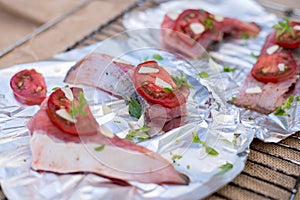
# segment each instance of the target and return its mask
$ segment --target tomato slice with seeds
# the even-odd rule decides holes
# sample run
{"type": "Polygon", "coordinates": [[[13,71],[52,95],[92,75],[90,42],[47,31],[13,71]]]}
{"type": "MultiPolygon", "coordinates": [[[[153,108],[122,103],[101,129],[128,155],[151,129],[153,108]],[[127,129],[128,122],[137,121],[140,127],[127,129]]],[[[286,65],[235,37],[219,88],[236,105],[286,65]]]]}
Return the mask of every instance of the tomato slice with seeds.
{"type": "Polygon", "coordinates": [[[15,74],[10,80],[10,87],[12,88],[15,98],[21,103],[28,105],[40,105],[42,102],[46,97],[46,84],[43,75],[37,72],[33,69],[30,70],[26,69],[15,74]]]}
{"type": "Polygon", "coordinates": [[[208,40],[210,39],[217,40],[221,39],[223,35],[222,30],[221,32],[222,27],[222,23],[220,23],[215,20],[214,19],[214,15],[210,14],[210,13],[203,10],[193,9],[188,9],[184,11],[178,16],[178,17],[175,22],[175,26],[174,30],[182,33],[184,34],[179,34],[178,37],[182,39],[186,44],[192,45],[198,40],[202,37],[207,39],[208,40]],[[203,31],[199,31],[199,33],[195,33],[190,26],[194,24],[196,24],[201,27],[203,27],[203,31]]]}
{"type": "Polygon", "coordinates": [[[293,76],[296,72],[297,68],[297,65],[295,60],[291,52],[285,51],[280,51],[282,52],[277,52],[271,55],[261,55],[251,71],[252,76],[259,81],[265,83],[272,82],[274,83],[286,80],[293,76]],[[283,69],[280,69],[279,65],[283,65],[280,67],[283,69]]]}
{"type": "Polygon", "coordinates": [[[179,89],[177,87],[171,76],[169,74],[163,67],[159,66],[157,62],[150,60],[140,64],[136,67],[133,75],[133,79],[134,85],[137,91],[144,99],[150,103],[155,104],[159,104],[165,107],[172,108],[179,106],[187,101],[186,99],[179,89]],[[155,84],[157,78],[161,79],[172,87],[170,92],[165,90],[167,89],[155,84]],[[141,73],[139,72],[142,67],[145,67],[154,69],[158,69],[158,72],[154,73],[141,73]]]}
{"type": "Polygon", "coordinates": [[[276,43],[282,47],[286,48],[291,49],[299,48],[300,46],[300,30],[298,29],[293,28],[295,27],[299,27],[300,29],[300,22],[297,22],[294,21],[290,22],[290,27],[292,27],[294,32],[294,38],[292,35],[289,31],[287,31],[280,36],[281,37],[276,38],[276,43]]]}
{"type": "MultiPolygon", "coordinates": [[[[63,118],[57,114],[57,110],[64,109],[68,112],[70,111],[72,106],[72,102],[66,97],[64,92],[60,88],[52,93],[49,97],[47,104],[48,107],[47,112],[50,119],[55,126],[64,132],[73,135],[91,135],[97,133],[98,125],[92,114],[88,105],[86,104],[82,110],[86,113],[76,115],[76,122],[74,123],[70,121],[63,118]]],[[[83,96],[83,90],[74,86],[71,90],[73,94],[75,106],[79,106],[79,98],[81,92],[83,96]]]]}

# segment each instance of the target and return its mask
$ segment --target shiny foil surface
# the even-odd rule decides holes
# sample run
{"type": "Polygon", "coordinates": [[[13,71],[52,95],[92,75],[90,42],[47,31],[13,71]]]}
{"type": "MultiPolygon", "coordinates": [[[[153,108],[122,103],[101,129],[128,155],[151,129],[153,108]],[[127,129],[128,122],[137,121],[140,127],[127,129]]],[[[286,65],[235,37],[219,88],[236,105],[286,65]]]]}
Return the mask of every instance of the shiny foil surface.
{"type": "MultiPolygon", "coordinates": [[[[250,55],[251,51],[258,53],[263,42],[262,35],[253,40],[245,41],[241,40],[227,41],[216,50],[209,53],[215,57],[215,63],[206,53],[201,60],[189,60],[163,48],[160,43],[160,31],[157,27],[162,16],[169,9],[183,9],[184,1],[166,3],[157,8],[127,15],[124,21],[126,28],[136,28],[117,35],[98,44],[56,55],[51,58],[41,62],[22,64],[0,70],[1,77],[0,82],[0,176],[2,188],[8,199],[199,199],[204,198],[229,182],[243,170],[249,151],[249,146],[254,136],[267,141],[278,141],[299,129],[296,105],[295,110],[295,115],[285,121],[274,116],[264,116],[248,111],[244,111],[226,103],[231,96],[236,93],[244,78],[255,61],[250,55]],[[183,156],[173,164],[176,170],[187,175],[191,181],[189,186],[146,184],[133,181],[129,182],[132,186],[122,186],[117,184],[109,179],[93,174],[83,172],[74,174],[58,174],[50,172],[38,172],[31,169],[30,133],[26,126],[27,121],[38,111],[39,106],[27,106],[19,104],[15,99],[9,85],[9,81],[13,74],[23,69],[29,69],[33,68],[44,75],[49,95],[53,87],[62,87],[66,85],[63,81],[68,70],[79,60],[91,52],[105,53],[124,60],[136,65],[144,60],[152,58],[155,53],[161,55],[164,59],[157,62],[173,75],[177,75],[181,72],[185,75],[193,87],[188,98],[187,107],[188,114],[186,124],[165,133],[159,133],[151,139],[138,144],[144,146],[160,154],[172,163],[171,155],[178,154],[183,156]],[[225,74],[219,71],[220,63],[231,63],[231,66],[237,66],[227,60],[236,62],[245,67],[232,74],[225,74]],[[219,153],[216,157],[207,154],[203,145],[192,143],[192,133],[198,134],[200,139],[219,153]],[[205,69],[211,76],[207,79],[203,79],[195,75],[205,69]],[[220,166],[230,163],[234,167],[223,174],[220,166]],[[229,55],[223,52],[237,52],[236,47],[240,47],[236,58],[232,60],[229,55]],[[258,116],[260,120],[248,121],[247,115],[258,116]],[[152,18],[150,24],[148,15],[155,14],[158,18],[152,18]],[[221,78],[223,85],[212,84],[221,78]],[[141,27],[145,22],[149,22],[149,28],[141,27]]],[[[94,115],[101,124],[119,136],[124,138],[129,129],[139,127],[139,122],[128,115],[128,106],[123,99],[114,98],[92,87],[79,86],[84,88],[85,93],[94,115]],[[103,111],[103,103],[111,109],[111,113],[107,115],[103,111]]],[[[266,29],[261,34],[267,34],[276,17],[263,11],[258,5],[251,1],[244,1],[241,6],[229,0],[225,2],[211,1],[216,3],[207,3],[203,2],[198,6],[206,6],[219,14],[228,15],[235,14],[229,10],[237,10],[241,19],[256,21],[266,29]]],[[[193,2],[193,6],[199,3],[193,2]]]]}

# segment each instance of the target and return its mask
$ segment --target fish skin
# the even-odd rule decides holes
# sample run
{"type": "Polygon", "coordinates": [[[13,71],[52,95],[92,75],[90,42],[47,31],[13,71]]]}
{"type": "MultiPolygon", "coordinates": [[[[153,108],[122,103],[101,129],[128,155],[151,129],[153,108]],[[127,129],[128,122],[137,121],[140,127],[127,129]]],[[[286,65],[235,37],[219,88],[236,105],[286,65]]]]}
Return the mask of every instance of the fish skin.
{"type": "Polygon", "coordinates": [[[169,184],[180,184],[184,185],[189,183],[189,177],[176,171],[172,164],[167,161],[158,154],[149,150],[130,141],[115,136],[111,138],[105,136],[98,131],[94,135],[88,136],[82,136],[78,137],[64,133],[54,126],[48,116],[46,111],[47,107],[45,101],[39,110],[30,120],[27,125],[31,133],[30,145],[32,156],[32,169],[39,171],[48,171],[56,173],[69,173],[86,172],[93,173],[113,179],[119,179],[125,181],[136,181],[144,183],[169,184]],[[105,145],[104,150],[99,152],[95,151],[94,148],[103,144],[105,145]]]}
{"type": "Polygon", "coordinates": [[[64,82],[72,84],[80,84],[97,87],[97,88],[114,96],[120,98],[124,98],[127,96],[131,96],[135,91],[135,90],[132,84],[131,78],[134,67],[135,66],[119,62],[113,61],[114,57],[105,54],[95,53],[91,53],[77,63],[70,69],[65,77],[64,82]]]}

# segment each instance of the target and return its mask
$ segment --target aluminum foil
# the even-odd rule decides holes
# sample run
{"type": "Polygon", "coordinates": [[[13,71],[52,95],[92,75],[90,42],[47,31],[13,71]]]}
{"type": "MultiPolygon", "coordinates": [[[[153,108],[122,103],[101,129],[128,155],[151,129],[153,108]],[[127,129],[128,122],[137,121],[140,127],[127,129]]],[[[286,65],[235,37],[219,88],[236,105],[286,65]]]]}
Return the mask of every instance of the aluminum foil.
{"type": "MultiPolygon", "coordinates": [[[[214,49],[208,52],[216,61],[219,65],[221,72],[224,65],[228,65],[232,68],[237,68],[236,72],[232,73],[222,73],[221,77],[213,78],[209,80],[205,80],[205,84],[208,88],[214,94],[214,98],[221,100],[223,102],[230,100],[237,95],[241,88],[247,75],[256,61],[250,54],[258,55],[267,35],[273,31],[272,26],[277,23],[280,19],[273,14],[266,12],[258,3],[253,0],[240,1],[230,0],[222,1],[215,0],[211,1],[171,1],[163,4],[156,8],[150,9],[145,11],[128,13],[125,17],[124,24],[127,29],[146,28],[146,27],[159,28],[165,14],[169,12],[179,12],[188,8],[201,8],[210,12],[218,15],[237,18],[241,20],[257,23],[261,27],[261,31],[256,38],[247,40],[237,39],[226,40],[218,45],[214,46],[214,49]],[[219,82],[223,84],[214,84],[219,82]]],[[[240,123],[252,130],[256,137],[266,142],[278,142],[300,130],[300,119],[299,115],[300,103],[294,103],[293,108],[289,110],[290,117],[283,117],[272,114],[266,115],[251,111],[237,108],[227,104],[226,107],[239,110],[241,117],[240,123]]],[[[300,82],[296,86],[294,94],[299,96],[300,92],[300,82]]],[[[300,51],[295,52],[295,58],[300,66],[300,51]]]]}
{"type": "MultiPolygon", "coordinates": [[[[134,199],[200,199],[212,193],[233,179],[243,170],[253,136],[252,132],[239,123],[241,117],[236,110],[224,107],[221,100],[215,99],[196,75],[203,68],[209,68],[216,78],[221,75],[215,67],[215,63],[210,60],[208,54],[204,54],[203,58],[196,63],[192,63],[185,58],[167,51],[162,48],[158,39],[160,33],[160,29],[141,29],[121,33],[96,45],[65,53],[56,55],[46,61],[19,65],[0,70],[1,75],[0,102],[0,174],[1,186],[6,196],[10,199],[134,199]],[[170,185],[144,184],[130,180],[131,186],[120,186],[110,180],[94,174],[85,173],[73,174],[57,174],[49,172],[36,172],[30,168],[31,160],[31,153],[29,144],[30,134],[25,124],[38,110],[39,106],[25,106],[17,103],[9,86],[9,81],[13,74],[21,70],[34,68],[45,76],[48,92],[54,87],[67,85],[63,81],[68,70],[80,59],[91,51],[105,53],[136,64],[156,54],[162,55],[163,60],[157,61],[173,75],[177,75],[181,72],[185,75],[193,87],[188,98],[187,105],[188,114],[185,125],[154,137],[140,144],[160,154],[171,162],[172,155],[178,154],[183,157],[174,163],[174,168],[190,177],[191,182],[188,186],[170,185]],[[211,156],[206,153],[204,146],[192,143],[192,133],[198,134],[201,140],[206,142],[207,146],[214,148],[219,154],[215,156],[211,156]],[[219,167],[227,163],[233,164],[233,168],[225,173],[219,167]]],[[[139,126],[139,122],[128,115],[128,108],[124,100],[111,97],[107,94],[91,87],[83,87],[94,115],[101,124],[119,136],[124,137],[129,129],[139,126]],[[111,113],[105,114],[102,109],[104,104],[111,109],[111,113]]]]}
{"type": "MultiPolygon", "coordinates": [[[[46,61],[19,65],[1,70],[0,89],[0,179],[2,188],[8,199],[163,199],[200,199],[212,193],[233,179],[243,170],[248,153],[249,146],[254,136],[254,127],[243,122],[245,114],[233,106],[228,105],[226,101],[231,94],[221,86],[217,87],[212,84],[215,80],[228,80],[224,77],[233,75],[219,73],[219,65],[212,61],[207,54],[199,61],[191,61],[179,55],[173,54],[162,48],[159,41],[160,30],[153,28],[128,31],[120,34],[98,44],[84,48],[56,55],[46,61]],[[187,105],[188,115],[187,123],[181,127],[160,135],[140,144],[156,152],[169,159],[170,153],[183,155],[174,165],[177,170],[189,176],[191,180],[190,184],[186,186],[147,184],[130,181],[131,186],[120,186],[110,180],[94,174],[85,173],[71,174],[59,174],[47,172],[36,172],[30,168],[31,156],[29,143],[30,135],[25,123],[38,111],[39,106],[27,106],[21,105],[14,99],[9,83],[11,76],[22,69],[34,68],[45,76],[46,82],[50,92],[51,88],[66,85],[63,81],[67,71],[80,59],[92,51],[108,54],[136,64],[156,54],[161,55],[164,59],[159,61],[170,73],[178,75],[180,71],[184,73],[194,88],[189,96],[187,105]],[[218,156],[208,156],[203,146],[191,142],[191,132],[198,133],[200,139],[219,152],[218,156]],[[194,75],[204,69],[210,70],[211,78],[204,80],[194,75]],[[233,168],[223,174],[219,167],[226,163],[233,163],[233,168]]],[[[123,100],[113,98],[91,87],[83,87],[96,119],[106,119],[103,125],[121,137],[125,137],[126,131],[139,124],[126,113],[127,107],[123,100]],[[110,107],[115,115],[107,116],[100,110],[104,103],[110,107]],[[122,122],[116,125],[116,121],[122,122]]],[[[277,20],[273,15],[266,14],[261,8],[252,2],[245,2],[242,9],[238,3],[228,5],[222,2],[218,4],[203,3],[203,5],[209,5],[221,14],[227,10],[226,14],[230,15],[229,9],[238,8],[248,14],[246,6],[257,9],[261,15],[267,16],[270,22],[277,20]]],[[[158,13],[176,2],[165,3],[159,8],[127,16],[124,23],[134,24],[140,21],[139,15],[158,13]],[[134,15],[137,19],[129,18],[134,15]]],[[[235,58],[246,65],[245,71],[249,70],[253,61],[248,54],[248,58],[252,61],[246,62],[242,57],[235,58]]],[[[240,41],[234,41],[236,45],[250,53],[248,46],[240,46],[240,41]]],[[[260,46],[263,42],[257,38],[257,44],[254,53],[258,53],[260,46]]],[[[258,19],[257,13],[253,11],[250,20],[258,19]]],[[[232,41],[222,45],[216,53],[223,52],[221,47],[232,44],[232,41]]],[[[157,14],[157,20],[163,15],[157,14]]],[[[236,86],[231,88],[237,88],[238,84],[231,83],[236,86]]],[[[243,52],[243,57],[248,53],[243,52]]],[[[152,21],[156,20],[152,16],[152,21]]]]}

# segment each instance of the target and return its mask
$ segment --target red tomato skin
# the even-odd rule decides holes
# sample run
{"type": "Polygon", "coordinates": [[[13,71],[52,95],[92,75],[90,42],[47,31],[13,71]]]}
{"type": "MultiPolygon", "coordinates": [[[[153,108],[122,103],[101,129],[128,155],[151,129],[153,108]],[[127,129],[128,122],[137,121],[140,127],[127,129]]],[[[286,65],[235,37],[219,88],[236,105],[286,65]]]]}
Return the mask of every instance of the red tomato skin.
{"type": "MultiPolygon", "coordinates": [[[[53,124],[58,128],[64,132],[68,134],[77,136],[80,135],[92,135],[97,133],[98,125],[98,124],[92,115],[89,106],[86,106],[85,110],[87,113],[87,115],[81,115],[76,117],[77,121],[76,123],[73,123],[66,120],[57,115],[56,112],[58,110],[62,107],[66,109],[68,112],[71,108],[71,104],[72,102],[70,100],[66,98],[64,93],[61,89],[57,89],[59,90],[54,91],[49,97],[47,104],[48,109],[47,110],[48,115],[53,124]]],[[[78,100],[79,93],[82,92],[82,89],[74,87],[71,89],[73,93],[74,99],[78,100]]]]}
{"type": "Polygon", "coordinates": [[[182,95],[180,90],[177,87],[175,83],[169,73],[160,66],[159,66],[156,61],[147,61],[142,63],[137,66],[134,72],[133,78],[133,82],[135,87],[137,91],[144,99],[150,103],[155,104],[159,104],[164,107],[171,108],[177,107],[186,102],[186,98],[182,95]],[[168,93],[162,88],[156,85],[155,84],[155,78],[159,78],[170,84],[173,88],[173,92],[168,93]],[[139,69],[144,66],[160,69],[158,73],[142,74],[138,73],[139,69]]]}
{"type": "Polygon", "coordinates": [[[42,74],[38,73],[35,69],[30,69],[32,70],[25,69],[15,74],[10,80],[10,86],[12,89],[16,100],[23,104],[30,105],[39,105],[43,102],[46,97],[47,90],[45,80],[42,74]]]}
{"type": "MultiPolygon", "coordinates": [[[[300,47],[300,31],[292,29],[294,30],[295,38],[293,39],[291,34],[288,32],[286,32],[278,38],[276,38],[276,43],[280,46],[284,48],[291,49],[295,49],[300,47]]],[[[300,26],[300,22],[291,21],[290,24],[291,27],[298,26],[296,25],[300,26]]],[[[277,33],[277,31],[274,32],[277,33]]]]}
{"type": "Polygon", "coordinates": [[[295,74],[297,70],[297,65],[295,60],[291,52],[285,51],[281,51],[283,52],[277,52],[271,55],[261,55],[254,66],[251,71],[252,76],[257,80],[261,82],[266,83],[270,82],[275,83],[280,82],[286,80],[295,75],[295,74]],[[289,67],[284,71],[283,72],[279,71],[278,66],[281,62],[282,63],[289,67]],[[269,67],[269,70],[272,70],[272,72],[263,72],[263,69],[267,69],[265,68],[269,67]]]}

